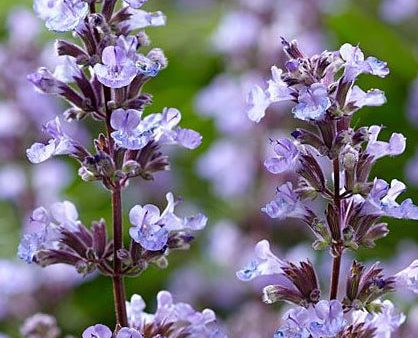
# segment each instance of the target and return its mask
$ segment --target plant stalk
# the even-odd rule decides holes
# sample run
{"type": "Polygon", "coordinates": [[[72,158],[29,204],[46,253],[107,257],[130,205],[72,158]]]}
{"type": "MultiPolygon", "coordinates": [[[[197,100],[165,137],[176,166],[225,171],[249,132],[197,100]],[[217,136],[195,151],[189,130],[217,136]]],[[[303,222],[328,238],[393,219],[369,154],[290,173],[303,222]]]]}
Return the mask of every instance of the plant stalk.
{"type": "Polygon", "coordinates": [[[123,239],[122,216],[122,208],[121,189],[119,185],[112,190],[112,206],[113,222],[114,244],[113,258],[114,262],[114,272],[112,277],[113,285],[113,290],[115,306],[116,320],[117,324],[123,327],[129,326],[128,325],[126,306],[126,301],[124,281],[122,271],[122,263],[118,256],[118,251],[123,248],[123,239]]]}
{"type": "MultiPolygon", "coordinates": [[[[112,190],[112,216],[114,245],[113,252],[113,273],[112,278],[116,320],[116,326],[127,327],[128,325],[126,306],[126,299],[124,281],[122,270],[122,263],[118,256],[118,251],[123,248],[123,218],[122,195],[120,182],[118,181],[114,183],[112,190]]],[[[106,128],[110,151],[110,155],[114,157],[115,152],[113,140],[111,136],[112,128],[110,124],[111,115],[111,111],[106,105],[106,128]]],[[[103,86],[105,105],[112,99],[112,93],[110,88],[103,86]]]]}
{"type": "MultiPolygon", "coordinates": [[[[341,200],[340,191],[340,171],[339,158],[333,160],[334,184],[334,203],[337,209],[338,217],[338,226],[340,230],[340,236],[339,241],[341,238],[342,216],[341,200]]],[[[333,256],[333,260],[331,280],[330,299],[336,299],[338,294],[339,279],[340,275],[341,259],[342,251],[338,248],[331,248],[337,250],[332,250],[334,255],[333,256]]],[[[336,244],[339,245],[339,243],[336,244]]]]}

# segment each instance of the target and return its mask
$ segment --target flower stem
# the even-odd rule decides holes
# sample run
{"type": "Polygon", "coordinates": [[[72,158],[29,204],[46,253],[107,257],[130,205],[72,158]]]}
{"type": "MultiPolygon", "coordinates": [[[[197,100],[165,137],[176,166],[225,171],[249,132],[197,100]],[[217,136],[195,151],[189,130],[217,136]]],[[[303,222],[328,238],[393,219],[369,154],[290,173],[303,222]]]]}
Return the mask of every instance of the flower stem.
{"type": "MultiPolygon", "coordinates": [[[[113,285],[113,291],[115,307],[116,323],[122,327],[128,326],[125,290],[122,268],[122,263],[118,256],[118,251],[123,248],[123,237],[122,194],[119,180],[113,184],[112,191],[112,208],[113,230],[114,243],[113,254],[113,262],[114,262],[112,279],[113,285]]],[[[111,136],[112,128],[110,124],[111,114],[111,110],[106,106],[106,128],[110,151],[110,154],[113,158],[115,153],[113,140],[111,136]]],[[[111,89],[105,86],[103,87],[105,103],[106,104],[111,101],[111,89]]]]}
{"type": "Polygon", "coordinates": [[[122,267],[122,263],[117,254],[119,250],[123,248],[123,239],[122,216],[122,208],[121,189],[119,185],[112,190],[112,207],[113,221],[114,243],[114,250],[113,254],[114,264],[114,271],[112,279],[113,283],[113,289],[115,306],[116,320],[117,324],[123,327],[129,326],[128,325],[126,307],[126,300],[123,274],[121,273],[122,267]]]}
{"type": "Polygon", "coordinates": [[[337,298],[338,287],[339,283],[340,268],[341,262],[341,255],[339,254],[333,258],[332,275],[331,285],[330,298],[331,300],[337,298]]]}
{"type": "Polygon", "coordinates": [[[337,298],[339,282],[341,261],[342,252],[340,249],[341,234],[342,220],[341,195],[340,197],[340,171],[339,158],[333,160],[334,186],[334,204],[337,210],[338,218],[337,220],[340,231],[340,238],[336,239],[336,243],[333,243],[333,247],[332,249],[333,255],[333,260],[331,280],[330,299],[335,299],[337,298]]]}

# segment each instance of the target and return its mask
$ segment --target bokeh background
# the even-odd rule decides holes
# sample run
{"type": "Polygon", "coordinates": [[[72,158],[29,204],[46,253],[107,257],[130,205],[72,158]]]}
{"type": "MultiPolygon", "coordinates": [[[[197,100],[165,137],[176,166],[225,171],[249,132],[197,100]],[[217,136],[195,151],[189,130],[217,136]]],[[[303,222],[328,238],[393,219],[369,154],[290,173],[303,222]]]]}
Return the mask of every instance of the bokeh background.
{"type": "MultiPolygon", "coordinates": [[[[273,194],[277,179],[263,174],[261,163],[269,137],[286,134],[294,125],[285,106],[273,112],[278,118],[266,119],[260,126],[247,122],[241,101],[246,84],[267,77],[271,64],[283,65],[283,56],[278,50],[280,35],[302,40],[307,51],[335,50],[344,42],[359,44],[366,55],[372,55],[388,62],[392,74],[386,79],[362,77],[359,85],[364,88],[379,88],[385,91],[388,102],[383,107],[362,109],[357,115],[357,123],[364,125],[381,124],[387,127],[381,135],[384,140],[393,132],[402,132],[408,139],[407,150],[402,156],[380,160],[373,174],[389,181],[395,177],[409,184],[406,196],[418,201],[418,161],[413,159],[418,150],[418,86],[413,84],[418,75],[418,0],[325,1],[163,0],[150,0],[145,9],[162,11],[168,16],[168,25],[148,30],[153,47],[163,47],[170,64],[145,90],[154,96],[153,113],[167,106],[179,108],[183,115],[183,126],[198,130],[205,137],[202,146],[195,151],[175,153],[171,172],[159,174],[155,182],[136,182],[127,191],[124,202],[126,211],[135,204],[155,203],[163,206],[165,192],[172,191],[185,198],[185,208],[201,209],[209,216],[209,226],[190,251],[171,254],[169,268],[162,270],[151,268],[138,278],[127,281],[128,295],[139,292],[153,310],[155,295],[161,289],[170,289],[178,301],[189,301],[199,308],[212,307],[217,311],[233,337],[267,337],[279,323],[281,308],[261,304],[258,285],[242,285],[234,279],[235,272],[257,240],[270,237],[278,252],[291,257],[310,256],[327,276],[327,253],[310,254],[310,235],[300,224],[271,222],[258,211],[273,194]],[[271,2],[279,15],[265,19],[262,12],[271,2]]],[[[6,91],[10,81],[24,81],[18,72],[42,65],[48,45],[56,36],[47,32],[40,22],[40,33],[17,46],[38,46],[22,53],[22,64],[17,64],[14,80],[3,71],[17,61],[13,55],[13,41],[8,24],[8,16],[21,6],[31,10],[31,0],[1,0],[0,5],[0,49],[2,70],[0,71],[0,139],[4,141],[0,159],[0,331],[19,338],[18,329],[25,317],[39,311],[55,315],[64,332],[79,337],[83,329],[93,323],[113,324],[113,304],[110,281],[99,276],[77,279],[72,272],[52,271],[46,274],[33,266],[26,266],[16,260],[16,248],[31,207],[45,201],[69,199],[77,205],[81,220],[87,223],[102,217],[109,221],[110,212],[109,195],[98,185],[81,182],[74,162],[62,162],[53,169],[41,168],[35,176],[24,155],[24,150],[38,138],[37,131],[45,112],[45,105],[32,100],[31,110],[9,103],[22,99],[6,91]],[[34,121],[27,132],[21,132],[19,122],[10,124],[14,108],[31,112],[34,121]]],[[[390,220],[391,233],[372,249],[359,251],[356,255],[366,261],[380,260],[395,272],[418,256],[418,225],[414,222],[390,220]]],[[[84,138],[97,134],[97,124],[87,120],[82,126],[72,126],[84,138]]],[[[35,29],[29,17],[13,30],[23,32],[35,29]]],[[[404,311],[413,310],[417,303],[410,299],[400,299],[404,311]]],[[[47,106],[57,115],[66,109],[58,102],[47,106]]]]}

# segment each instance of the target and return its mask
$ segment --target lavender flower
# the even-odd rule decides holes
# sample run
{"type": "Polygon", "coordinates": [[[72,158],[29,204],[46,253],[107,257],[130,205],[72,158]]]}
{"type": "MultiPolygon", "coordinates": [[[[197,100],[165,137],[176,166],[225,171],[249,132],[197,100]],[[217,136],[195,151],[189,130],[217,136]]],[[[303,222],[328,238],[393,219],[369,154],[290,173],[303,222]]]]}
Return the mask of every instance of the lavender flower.
{"type": "Polygon", "coordinates": [[[377,89],[373,89],[366,92],[364,92],[361,88],[357,86],[353,86],[350,91],[347,98],[348,103],[346,104],[359,108],[359,109],[366,106],[378,106],[382,105],[386,103],[386,98],[383,91],[377,89]]]}
{"type": "Polygon", "coordinates": [[[310,333],[307,327],[309,320],[309,313],[306,309],[302,308],[298,308],[296,309],[292,309],[287,312],[282,318],[286,321],[285,325],[278,329],[274,334],[274,338],[283,338],[288,337],[290,338],[295,337],[306,338],[310,337],[310,333]]]}
{"type": "Polygon", "coordinates": [[[55,119],[48,122],[44,125],[43,130],[47,134],[51,137],[47,144],[38,143],[34,143],[26,152],[28,159],[33,163],[40,163],[45,161],[53,156],[60,155],[66,155],[77,154],[79,147],[78,142],[74,140],[67,135],[62,131],[61,125],[58,116],[55,119]]]}
{"type": "Polygon", "coordinates": [[[322,300],[315,305],[314,311],[315,315],[318,319],[316,321],[311,319],[311,322],[309,328],[313,337],[317,338],[324,337],[333,337],[339,334],[346,326],[347,322],[344,318],[343,307],[341,303],[337,300],[328,301],[322,300]]]}
{"type": "Polygon", "coordinates": [[[371,190],[369,195],[364,204],[362,212],[372,214],[389,216],[390,217],[402,219],[418,219],[418,207],[413,204],[411,199],[406,199],[400,205],[396,200],[399,195],[406,190],[405,184],[396,179],[392,180],[390,185],[382,179],[375,179],[372,190],[371,190]]]}
{"type": "Polygon", "coordinates": [[[138,71],[133,60],[129,58],[125,50],[118,46],[108,46],[103,50],[102,57],[102,64],[98,63],[94,66],[94,70],[100,82],[109,87],[114,88],[121,88],[129,85],[138,73],[138,71]]]}
{"type": "Polygon", "coordinates": [[[95,337],[102,338],[112,338],[113,335],[111,330],[107,327],[104,325],[100,324],[96,324],[96,325],[90,327],[85,330],[82,335],[82,338],[91,338],[95,337]]]}
{"type": "Polygon", "coordinates": [[[116,338],[143,338],[144,336],[139,332],[135,329],[131,328],[127,328],[125,327],[120,330],[117,335],[116,338]]]}
{"type": "Polygon", "coordinates": [[[372,57],[365,59],[361,49],[345,43],[338,52],[331,53],[327,52],[308,58],[297,48],[295,41],[290,42],[282,41],[290,60],[286,63],[287,73],[274,66],[272,70],[272,78],[269,82],[269,88],[265,91],[259,86],[255,86],[249,95],[248,100],[250,107],[247,114],[251,120],[258,122],[262,119],[271,103],[288,100],[294,101],[296,105],[292,109],[294,116],[299,119],[309,121],[319,121],[324,119],[328,112],[336,113],[332,104],[336,99],[342,110],[344,105],[359,108],[366,105],[374,106],[383,104],[385,100],[383,92],[376,90],[365,93],[357,87],[351,88],[353,83],[360,74],[367,73],[381,77],[385,77],[389,72],[386,63],[372,57]],[[341,91],[332,93],[333,84],[332,77],[341,68],[345,69],[341,81],[341,91]],[[312,74],[313,69],[317,70],[321,74],[312,74]],[[315,64],[319,60],[321,64],[318,68],[315,64]],[[350,96],[346,102],[347,94],[350,90],[350,96]]]}
{"type": "Polygon", "coordinates": [[[344,315],[342,305],[339,301],[335,300],[329,301],[324,300],[317,303],[314,307],[307,309],[300,307],[289,310],[283,317],[285,323],[274,335],[275,338],[282,337],[311,337],[315,338],[328,337],[337,337],[347,326],[347,320],[344,319],[344,315]]]}
{"type": "Polygon", "coordinates": [[[353,314],[353,323],[365,322],[367,326],[372,327],[375,331],[374,337],[379,338],[387,338],[391,337],[391,333],[396,332],[399,327],[403,324],[406,318],[404,314],[397,312],[392,302],[388,300],[382,301],[375,304],[380,308],[378,313],[371,314],[364,311],[355,311],[353,314]]]}
{"type": "Polygon", "coordinates": [[[157,251],[161,250],[166,246],[170,236],[176,233],[185,233],[200,230],[205,227],[207,220],[206,216],[199,214],[192,217],[180,218],[174,214],[175,203],[174,198],[172,193],[167,193],[167,208],[160,214],[159,208],[150,204],[143,206],[138,205],[132,208],[129,214],[131,224],[134,225],[129,231],[131,237],[145,249],[152,251],[157,251]]]}
{"type": "Polygon", "coordinates": [[[308,210],[293,189],[292,183],[288,182],[278,188],[277,190],[275,199],[269,203],[263,208],[261,210],[267,214],[272,218],[283,219],[287,217],[298,218],[303,218],[309,214],[308,210]]]}
{"type": "Polygon", "coordinates": [[[64,84],[51,74],[50,71],[45,68],[41,68],[36,72],[31,74],[27,77],[30,82],[42,93],[59,95],[65,93],[63,88],[64,84]]]}
{"type": "Polygon", "coordinates": [[[133,8],[137,8],[136,9],[141,7],[149,0],[124,0],[127,4],[133,8]]]}
{"type": "Polygon", "coordinates": [[[373,126],[369,127],[369,139],[368,144],[366,149],[366,153],[371,156],[376,160],[382,157],[387,156],[396,156],[401,154],[405,151],[406,145],[406,138],[401,134],[397,133],[393,133],[389,141],[389,142],[378,141],[377,139],[382,127],[377,126],[373,126]]]}
{"type": "Polygon", "coordinates": [[[395,275],[397,285],[402,288],[406,288],[412,291],[417,294],[418,292],[418,260],[414,260],[409,266],[401,271],[395,275]]]}
{"type": "Polygon", "coordinates": [[[132,109],[128,110],[118,109],[113,112],[111,119],[111,127],[116,130],[110,134],[117,144],[122,147],[128,149],[142,149],[152,140],[152,130],[142,125],[140,125],[142,112],[132,109]]]}
{"type": "Polygon", "coordinates": [[[278,274],[282,272],[282,267],[286,264],[275,256],[271,251],[269,242],[267,240],[263,240],[258,242],[254,250],[254,258],[241,270],[237,272],[237,276],[240,280],[247,281],[251,280],[259,276],[266,275],[278,274]]]}
{"type": "Polygon", "coordinates": [[[250,107],[248,111],[248,116],[252,121],[259,122],[265,115],[265,110],[270,106],[271,102],[270,98],[266,94],[261,87],[255,86],[251,91],[248,96],[248,103],[250,107]]]}
{"type": "Polygon", "coordinates": [[[267,170],[274,174],[278,174],[286,171],[291,170],[296,168],[299,152],[298,148],[289,138],[283,138],[271,143],[274,145],[274,150],[277,156],[266,160],[264,164],[267,170]]]}
{"type": "MultiPolygon", "coordinates": [[[[128,302],[129,315],[132,319],[132,312],[135,311],[135,318],[141,320],[129,323],[134,327],[123,327],[114,338],[141,338],[146,331],[152,329],[164,331],[171,327],[171,329],[175,329],[177,333],[187,333],[194,337],[211,338],[213,337],[226,338],[216,323],[216,317],[212,310],[206,309],[201,312],[194,310],[189,304],[183,303],[174,303],[172,295],[166,291],[160,291],[157,296],[157,311],[153,314],[149,314],[143,311],[145,307],[142,297],[138,295],[134,295],[132,299],[137,303],[135,305],[128,302]]],[[[97,324],[86,329],[83,334],[83,338],[97,337],[106,338],[112,338],[112,333],[105,325],[97,324]]]]}
{"type": "Polygon", "coordinates": [[[74,205],[68,201],[61,202],[52,204],[48,210],[42,207],[35,209],[32,214],[30,221],[33,232],[24,235],[18,249],[18,257],[28,263],[32,263],[35,260],[38,253],[42,250],[56,248],[59,238],[59,228],[63,228],[71,230],[76,229],[78,222],[78,213],[74,205]]]}
{"type": "Polygon", "coordinates": [[[36,14],[46,23],[46,27],[50,30],[58,32],[62,32],[74,30],[87,15],[89,11],[88,4],[82,0],[34,0],[34,9],[36,14]]]}
{"type": "Polygon", "coordinates": [[[292,111],[296,118],[303,120],[321,120],[325,115],[327,109],[331,106],[331,102],[328,96],[327,90],[325,86],[319,83],[313,83],[310,87],[306,87],[302,89],[299,93],[299,103],[294,107],[292,111]]]}
{"type": "Polygon", "coordinates": [[[132,9],[127,12],[131,15],[130,16],[126,23],[121,24],[121,27],[126,26],[129,31],[141,29],[151,26],[162,26],[166,24],[166,18],[164,14],[160,11],[154,12],[148,12],[141,10],[132,9]]]}
{"type": "Polygon", "coordinates": [[[380,77],[384,77],[389,74],[389,70],[386,63],[379,60],[374,57],[369,57],[366,59],[364,59],[364,55],[358,46],[354,47],[350,44],[346,43],[340,48],[339,52],[342,59],[345,63],[344,66],[345,70],[344,75],[344,80],[347,82],[351,82],[355,80],[357,76],[363,73],[369,73],[380,77]]]}
{"type": "Polygon", "coordinates": [[[272,79],[268,81],[268,91],[271,102],[275,103],[282,101],[293,100],[295,96],[292,96],[293,90],[287,86],[286,82],[283,81],[282,77],[282,70],[275,66],[271,67],[272,79]]]}

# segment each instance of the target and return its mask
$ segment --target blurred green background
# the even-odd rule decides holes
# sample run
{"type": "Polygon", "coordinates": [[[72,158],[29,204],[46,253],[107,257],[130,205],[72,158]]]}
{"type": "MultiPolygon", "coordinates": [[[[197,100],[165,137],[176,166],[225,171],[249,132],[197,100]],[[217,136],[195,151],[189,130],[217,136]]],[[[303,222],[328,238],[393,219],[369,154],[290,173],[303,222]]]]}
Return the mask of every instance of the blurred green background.
{"type": "MultiPolygon", "coordinates": [[[[219,1],[213,6],[201,8],[179,6],[174,0],[151,0],[147,6],[147,10],[162,10],[168,17],[168,25],[147,30],[154,46],[163,48],[169,60],[169,67],[145,89],[154,95],[152,110],[156,112],[167,106],[180,108],[183,115],[183,126],[195,129],[201,132],[204,138],[204,144],[195,152],[181,152],[173,165],[175,177],[173,191],[187,199],[191,199],[206,212],[212,221],[222,217],[239,218],[234,212],[234,208],[210,193],[209,184],[198,178],[194,172],[195,162],[199,155],[206,150],[218,134],[211,120],[197,117],[193,107],[195,95],[217,74],[222,71],[222,57],[212,53],[209,38],[228,3],[219,1]]],[[[396,131],[402,132],[408,139],[407,150],[402,156],[382,159],[375,168],[375,175],[390,181],[393,177],[405,181],[404,168],[408,159],[413,156],[418,146],[417,130],[408,122],[406,115],[408,94],[412,82],[418,75],[417,48],[418,44],[417,27],[399,25],[391,26],[381,21],[377,14],[378,1],[350,1],[344,10],[335,14],[324,15],[323,20],[329,37],[328,50],[336,49],[344,42],[359,44],[366,55],[373,55],[388,62],[392,74],[386,79],[363,77],[360,81],[361,88],[379,88],[385,91],[388,101],[383,107],[364,109],[356,116],[363,125],[382,124],[388,127],[382,132],[382,138],[386,140],[389,134],[396,131]]],[[[64,331],[77,335],[84,327],[97,322],[113,324],[113,304],[110,281],[100,277],[83,284],[75,290],[57,307],[43,310],[55,313],[64,331]]],[[[63,195],[78,206],[81,218],[86,222],[102,217],[109,220],[109,195],[98,186],[81,182],[77,177],[63,195]]],[[[150,269],[139,278],[127,281],[128,294],[140,292],[151,306],[157,291],[164,288],[167,277],[172,269],[187,262],[198,249],[195,245],[191,252],[176,252],[169,259],[170,265],[167,270],[150,269]]],[[[414,222],[390,220],[391,234],[379,242],[376,248],[358,254],[364,258],[378,257],[389,258],[394,255],[394,249],[403,238],[418,241],[418,226],[414,222]]],[[[17,210],[5,202],[0,202],[0,257],[14,257],[18,243],[20,222],[17,210]]],[[[5,36],[5,21],[9,10],[17,6],[31,6],[30,0],[0,0],[1,37],[5,36]]],[[[0,323],[0,331],[15,335],[19,322],[8,320],[0,323]]],[[[418,201],[418,189],[411,187],[405,195],[418,201]]],[[[52,37],[45,32],[45,39],[52,37]]],[[[95,125],[91,123],[90,128],[95,129],[95,125]]],[[[72,164],[75,173],[77,168],[72,164]]]]}

